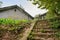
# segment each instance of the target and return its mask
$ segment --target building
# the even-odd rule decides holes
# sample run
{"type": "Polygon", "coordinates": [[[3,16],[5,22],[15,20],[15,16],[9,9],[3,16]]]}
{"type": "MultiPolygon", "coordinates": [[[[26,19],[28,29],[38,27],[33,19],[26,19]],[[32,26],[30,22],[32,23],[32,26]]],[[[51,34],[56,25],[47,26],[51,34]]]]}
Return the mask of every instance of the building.
{"type": "Polygon", "coordinates": [[[45,19],[46,13],[45,13],[41,15],[39,14],[35,16],[36,19],[43,20],[45,19]]]}
{"type": "Polygon", "coordinates": [[[40,17],[42,20],[45,19],[46,13],[45,13],[40,16],[40,17]]]}
{"type": "Polygon", "coordinates": [[[22,20],[23,19],[32,20],[34,18],[23,9],[16,5],[12,5],[14,6],[11,6],[0,8],[0,18],[7,18],[18,19],[22,20]]]}

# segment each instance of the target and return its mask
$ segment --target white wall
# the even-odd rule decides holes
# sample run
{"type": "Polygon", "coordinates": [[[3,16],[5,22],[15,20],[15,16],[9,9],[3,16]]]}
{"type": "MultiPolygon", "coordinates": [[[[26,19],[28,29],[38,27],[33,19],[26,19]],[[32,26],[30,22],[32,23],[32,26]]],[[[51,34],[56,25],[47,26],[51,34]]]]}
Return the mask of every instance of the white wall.
{"type": "Polygon", "coordinates": [[[19,19],[27,19],[31,20],[31,18],[26,15],[25,14],[21,9],[20,12],[17,8],[15,12],[15,9],[10,9],[12,10],[8,10],[6,11],[0,12],[0,18],[8,18],[19,19]]]}

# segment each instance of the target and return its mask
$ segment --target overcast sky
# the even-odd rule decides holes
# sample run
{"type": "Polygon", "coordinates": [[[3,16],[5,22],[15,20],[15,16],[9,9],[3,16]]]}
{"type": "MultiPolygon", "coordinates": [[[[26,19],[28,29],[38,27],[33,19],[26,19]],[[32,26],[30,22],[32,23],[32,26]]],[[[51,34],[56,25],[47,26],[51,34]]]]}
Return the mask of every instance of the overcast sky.
{"type": "Polygon", "coordinates": [[[26,11],[31,15],[34,16],[37,14],[42,14],[46,12],[45,8],[44,10],[37,8],[37,6],[33,5],[32,2],[25,0],[0,0],[1,1],[3,2],[2,6],[6,6],[15,5],[19,5],[20,6],[21,5],[25,10],[26,11]]]}

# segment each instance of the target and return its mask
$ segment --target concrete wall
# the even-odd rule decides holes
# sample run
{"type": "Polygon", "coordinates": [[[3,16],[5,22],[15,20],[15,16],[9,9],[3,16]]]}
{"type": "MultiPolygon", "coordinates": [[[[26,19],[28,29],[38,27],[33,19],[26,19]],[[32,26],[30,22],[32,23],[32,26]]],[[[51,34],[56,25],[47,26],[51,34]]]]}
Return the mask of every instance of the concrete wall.
{"type": "Polygon", "coordinates": [[[22,20],[20,19],[26,19],[30,20],[32,19],[21,10],[19,11],[18,9],[14,10],[16,9],[10,9],[12,10],[8,10],[6,11],[0,12],[0,18],[9,18],[18,19],[22,20]]]}

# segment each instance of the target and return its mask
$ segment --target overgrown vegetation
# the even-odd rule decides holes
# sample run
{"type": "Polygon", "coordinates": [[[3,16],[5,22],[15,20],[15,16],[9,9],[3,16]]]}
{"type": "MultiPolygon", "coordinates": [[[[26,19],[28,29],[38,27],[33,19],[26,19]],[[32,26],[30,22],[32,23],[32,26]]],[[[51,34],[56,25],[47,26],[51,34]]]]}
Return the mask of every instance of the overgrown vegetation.
{"type": "Polygon", "coordinates": [[[22,22],[27,23],[29,21],[27,20],[17,20],[6,18],[0,18],[0,24],[1,24],[5,25],[3,24],[8,25],[8,24],[13,25],[18,24],[22,22]]]}
{"type": "Polygon", "coordinates": [[[54,19],[50,19],[50,23],[52,28],[56,29],[60,29],[60,19],[58,18],[52,18],[54,19]]]}
{"type": "Polygon", "coordinates": [[[54,35],[57,37],[60,37],[60,32],[58,32],[54,35]]]}
{"type": "Polygon", "coordinates": [[[29,20],[14,20],[14,19],[10,19],[10,18],[0,18],[0,40],[3,40],[4,39],[4,40],[18,40],[23,37],[23,34],[27,28],[29,28],[30,27],[30,21],[29,20]],[[8,37],[5,37],[5,36],[8,36],[8,37]],[[3,38],[4,37],[4,38],[3,38]]]}
{"type": "Polygon", "coordinates": [[[51,26],[50,27],[55,30],[57,30],[57,33],[54,34],[55,36],[56,37],[60,40],[59,38],[60,36],[60,30],[59,32],[60,26],[60,18],[58,17],[54,17],[56,18],[50,19],[50,22],[51,26]]]}
{"type": "Polygon", "coordinates": [[[3,30],[1,29],[6,30],[16,30],[22,28],[24,26],[22,24],[30,22],[27,20],[17,20],[6,18],[0,18],[0,30],[3,30]]]}

